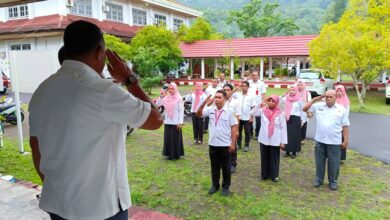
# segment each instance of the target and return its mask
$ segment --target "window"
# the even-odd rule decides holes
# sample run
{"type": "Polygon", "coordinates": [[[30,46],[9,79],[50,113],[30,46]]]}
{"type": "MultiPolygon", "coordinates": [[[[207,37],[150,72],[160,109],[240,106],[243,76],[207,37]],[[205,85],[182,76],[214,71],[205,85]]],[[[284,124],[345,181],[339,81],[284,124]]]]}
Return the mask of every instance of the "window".
{"type": "Polygon", "coordinates": [[[28,17],[29,13],[28,10],[28,6],[26,5],[19,5],[17,6],[9,7],[8,10],[8,17],[11,18],[21,18],[28,17]]]}
{"type": "Polygon", "coordinates": [[[71,13],[74,14],[86,16],[92,16],[92,0],[74,0],[74,5],[75,6],[71,7],[71,13]]]}
{"type": "Polygon", "coordinates": [[[107,3],[105,4],[109,7],[109,11],[107,13],[107,19],[111,20],[118,21],[122,22],[123,20],[123,7],[120,5],[115,4],[111,3],[107,3]]]}
{"type": "Polygon", "coordinates": [[[15,45],[11,45],[11,50],[31,50],[31,44],[17,44],[15,45]]]}
{"type": "Polygon", "coordinates": [[[133,24],[136,25],[142,25],[142,26],[146,25],[146,17],[147,19],[146,14],[147,14],[146,11],[133,8],[132,10],[133,18],[133,24]]]}
{"type": "Polygon", "coordinates": [[[175,31],[179,30],[180,26],[182,25],[184,21],[183,20],[174,18],[173,21],[173,30],[175,31]]]}
{"type": "Polygon", "coordinates": [[[158,25],[165,24],[166,24],[166,16],[161,15],[157,14],[155,14],[155,19],[154,23],[158,25]]]}

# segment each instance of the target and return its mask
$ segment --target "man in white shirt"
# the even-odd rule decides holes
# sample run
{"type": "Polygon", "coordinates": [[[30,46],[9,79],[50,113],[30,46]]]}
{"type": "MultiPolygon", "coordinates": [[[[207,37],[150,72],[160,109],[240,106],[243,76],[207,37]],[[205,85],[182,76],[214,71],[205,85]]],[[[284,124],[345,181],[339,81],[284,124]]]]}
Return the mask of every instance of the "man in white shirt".
{"type": "Polygon", "coordinates": [[[223,178],[222,185],[222,190],[221,194],[225,196],[229,196],[229,189],[231,181],[231,175],[229,167],[230,161],[230,153],[235,151],[237,132],[237,125],[238,123],[234,115],[232,110],[225,105],[226,98],[226,94],[223,90],[218,90],[215,95],[214,99],[210,101],[211,95],[206,100],[199,108],[196,113],[198,117],[209,116],[210,120],[209,125],[210,129],[209,138],[209,154],[211,163],[212,181],[212,186],[207,193],[212,194],[218,191],[220,185],[219,181],[220,177],[220,171],[222,168],[222,174],[223,178]],[[208,104],[208,108],[204,108],[206,104],[208,104]],[[211,105],[213,101],[216,105],[211,105]]]}
{"type": "MultiPolygon", "coordinates": [[[[211,97],[214,97],[215,94],[218,89],[218,79],[213,79],[210,85],[206,88],[205,93],[206,97],[207,96],[211,95],[211,97]]],[[[205,117],[204,122],[204,133],[206,133],[208,131],[209,117],[205,117]]]]}
{"type": "Polygon", "coordinates": [[[223,86],[227,84],[227,81],[225,79],[225,75],[224,73],[220,73],[218,81],[218,87],[217,85],[218,90],[220,90],[224,87],[223,86]]]}
{"type": "Polygon", "coordinates": [[[245,135],[244,152],[246,152],[249,150],[250,136],[250,128],[253,124],[249,122],[251,115],[251,109],[255,107],[256,106],[256,102],[255,101],[254,96],[248,93],[249,86],[249,82],[245,81],[241,83],[241,88],[242,92],[241,94],[237,94],[237,98],[238,102],[240,105],[241,115],[239,123],[239,134],[237,144],[237,148],[240,149],[242,145],[242,132],[244,128],[245,135]]]}
{"type": "MultiPolygon", "coordinates": [[[[252,74],[252,80],[247,81],[250,83],[249,93],[255,97],[256,105],[258,105],[265,99],[266,91],[266,86],[264,82],[260,80],[259,79],[259,75],[257,71],[253,71],[252,74]]],[[[255,117],[255,134],[254,139],[257,139],[259,134],[261,123],[260,117],[255,117]]],[[[251,132],[252,136],[253,134],[253,129],[251,132]]]]}
{"type": "Polygon", "coordinates": [[[125,142],[126,126],[139,127],[149,130],[159,129],[163,122],[159,112],[152,104],[151,100],[140,87],[136,78],[123,60],[114,53],[106,49],[102,33],[95,24],[79,20],[68,25],[64,34],[64,44],[66,59],[59,70],[43,82],[34,93],[29,106],[30,142],[34,165],[43,182],[43,187],[39,207],[50,214],[52,219],[127,219],[127,210],[131,205],[127,168],[125,142]],[[121,86],[102,78],[102,71],[105,65],[106,55],[110,63],[108,68],[113,78],[118,82],[125,83],[128,93],[121,86]]]}
{"type": "Polygon", "coordinates": [[[319,96],[306,103],[302,111],[315,113],[316,119],[316,130],[315,139],[316,143],[315,147],[316,177],[313,186],[318,187],[322,185],[324,180],[326,158],[328,160],[328,172],[329,188],[333,190],[337,190],[337,181],[339,173],[340,161],[340,146],[343,150],[347,147],[349,139],[349,128],[350,124],[347,113],[344,107],[336,103],[336,92],[333,90],[328,90],[323,96],[319,96]],[[320,100],[325,97],[325,102],[314,103],[320,100]],[[342,134],[344,136],[344,140],[342,143],[342,134]]]}

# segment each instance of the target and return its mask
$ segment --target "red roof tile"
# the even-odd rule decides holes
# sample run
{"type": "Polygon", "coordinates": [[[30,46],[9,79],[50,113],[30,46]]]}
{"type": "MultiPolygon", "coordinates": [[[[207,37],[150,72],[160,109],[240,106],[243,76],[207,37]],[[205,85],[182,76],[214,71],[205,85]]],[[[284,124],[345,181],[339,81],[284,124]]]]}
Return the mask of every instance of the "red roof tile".
{"type": "Polygon", "coordinates": [[[207,40],[197,41],[191,44],[181,43],[180,46],[182,52],[182,56],[186,58],[212,58],[233,56],[238,57],[266,57],[289,56],[308,56],[308,43],[318,36],[316,35],[305,35],[303,36],[279,36],[271,37],[251,38],[224,40],[207,40]]]}
{"type": "Polygon", "coordinates": [[[16,33],[33,32],[47,31],[64,30],[68,24],[74,21],[79,20],[85,20],[95,24],[100,27],[103,32],[121,37],[131,38],[134,37],[137,31],[143,27],[139,26],[131,26],[125,23],[117,22],[106,20],[100,21],[96,19],[86,17],[71,15],[64,16],[56,14],[46,16],[36,17],[32,19],[23,19],[9,20],[6,22],[0,22],[0,34],[16,33]]]}

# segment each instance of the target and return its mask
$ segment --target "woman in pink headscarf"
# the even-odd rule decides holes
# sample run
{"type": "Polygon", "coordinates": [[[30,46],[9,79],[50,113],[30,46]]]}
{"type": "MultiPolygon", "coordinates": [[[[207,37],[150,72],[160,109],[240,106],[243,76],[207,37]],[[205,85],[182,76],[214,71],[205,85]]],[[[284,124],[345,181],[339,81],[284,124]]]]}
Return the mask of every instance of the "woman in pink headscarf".
{"type": "Polygon", "coordinates": [[[301,128],[302,122],[301,118],[303,113],[303,106],[300,95],[298,93],[298,89],[296,86],[292,86],[287,93],[283,99],[284,105],[284,112],[286,117],[287,123],[288,143],[286,146],[286,152],[285,157],[290,156],[291,152],[291,158],[296,158],[296,153],[301,151],[301,128]]]}
{"type": "Polygon", "coordinates": [[[193,128],[194,140],[194,144],[202,144],[203,140],[203,118],[199,117],[197,117],[195,113],[201,104],[205,101],[207,97],[204,93],[203,91],[202,84],[198,82],[197,81],[194,85],[193,91],[187,95],[185,101],[191,101],[192,105],[191,108],[192,118],[193,128]]]}
{"type": "MultiPolygon", "coordinates": [[[[297,90],[297,92],[301,99],[303,106],[309,101],[312,99],[311,94],[310,92],[306,90],[306,86],[304,81],[299,80],[297,83],[298,92],[297,90]]],[[[307,127],[308,118],[307,114],[303,113],[301,117],[302,122],[301,131],[301,144],[304,144],[304,140],[306,139],[307,127]]]]}
{"type": "MultiPolygon", "coordinates": [[[[344,86],[342,85],[338,85],[335,87],[336,93],[336,103],[341,105],[346,109],[347,115],[348,116],[349,116],[350,106],[350,102],[348,97],[344,86]]],[[[341,153],[340,158],[341,162],[344,162],[346,159],[346,147],[345,149],[341,149],[341,153]]],[[[344,137],[342,137],[342,141],[344,141],[344,137]]]]}
{"type": "Polygon", "coordinates": [[[256,116],[261,118],[261,126],[258,139],[260,143],[261,163],[261,177],[263,180],[270,179],[275,182],[279,182],[280,149],[284,150],[285,146],[287,143],[287,131],[286,120],[284,112],[279,108],[279,95],[271,95],[269,98],[265,99],[263,103],[254,108],[251,112],[251,120],[256,116]]]}
{"type": "Polygon", "coordinates": [[[165,110],[164,127],[164,139],[163,150],[162,154],[170,160],[176,160],[180,158],[180,156],[184,156],[184,151],[182,133],[182,128],[184,116],[184,107],[182,98],[178,91],[177,85],[174,83],[170,83],[168,86],[167,92],[162,92],[160,97],[156,103],[159,106],[163,106],[165,110]]]}

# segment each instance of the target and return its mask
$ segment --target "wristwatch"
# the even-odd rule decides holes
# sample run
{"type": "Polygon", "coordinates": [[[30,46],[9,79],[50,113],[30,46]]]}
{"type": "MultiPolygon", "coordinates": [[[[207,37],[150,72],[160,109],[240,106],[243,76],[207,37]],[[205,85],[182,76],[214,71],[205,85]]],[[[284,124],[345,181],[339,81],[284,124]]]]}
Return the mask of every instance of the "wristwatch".
{"type": "Polygon", "coordinates": [[[125,86],[133,85],[138,84],[139,80],[140,81],[138,76],[136,74],[132,74],[127,77],[125,82],[124,83],[125,86]]]}

